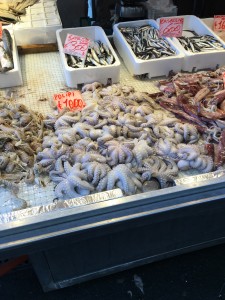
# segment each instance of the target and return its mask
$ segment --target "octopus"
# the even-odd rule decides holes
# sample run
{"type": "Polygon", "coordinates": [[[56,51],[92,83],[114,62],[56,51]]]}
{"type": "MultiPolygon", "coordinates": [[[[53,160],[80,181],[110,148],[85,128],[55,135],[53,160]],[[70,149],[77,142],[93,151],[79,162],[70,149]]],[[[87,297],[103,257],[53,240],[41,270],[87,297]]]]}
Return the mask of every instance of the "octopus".
{"type": "Polygon", "coordinates": [[[142,184],[135,174],[125,165],[123,164],[119,164],[110,171],[108,175],[107,187],[107,191],[112,189],[116,186],[120,188],[126,195],[130,195],[135,194],[138,189],[141,190],[142,188],[142,184]]]}
{"type": "Polygon", "coordinates": [[[154,151],[148,144],[145,140],[141,140],[136,142],[134,147],[132,151],[133,153],[133,155],[137,163],[137,165],[141,165],[144,159],[148,158],[149,156],[153,154],[154,151]]]}
{"type": "Polygon", "coordinates": [[[176,143],[175,143],[167,138],[168,139],[164,139],[160,138],[155,144],[154,146],[155,150],[155,152],[159,155],[163,157],[165,156],[170,157],[176,159],[177,155],[177,150],[176,143]]]}
{"type": "Polygon", "coordinates": [[[72,167],[68,161],[64,161],[64,172],[62,173],[60,172],[58,178],[53,172],[52,174],[55,181],[59,181],[60,182],[56,185],[55,190],[56,197],[60,198],[64,198],[65,195],[70,197],[72,198],[77,197],[81,195],[86,195],[90,194],[90,192],[94,191],[94,186],[87,182],[87,172],[81,169],[81,164],[79,163],[75,163],[72,167]]]}
{"type": "MultiPolygon", "coordinates": [[[[179,85],[180,75],[178,75],[174,87],[170,86],[171,98],[160,95],[155,101],[148,93],[134,91],[133,87],[116,84],[104,87],[99,83],[88,84],[83,86],[82,91],[84,98],[88,99],[89,105],[79,112],[71,112],[66,110],[56,115],[50,115],[43,122],[47,128],[51,129],[50,133],[43,137],[42,150],[37,155],[35,166],[39,173],[47,173],[55,184],[55,193],[57,198],[63,199],[82,196],[119,187],[125,195],[132,195],[136,193],[149,192],[162,188],[166,188],[175,185],[174,181],[180,171],[195,169],[200,173],[209,172],[223,165],[225,156],[218,155],[224,147],[224,134],[222,130],[216,131],[217,126],[214,124],[208,129],[203,119],[197,119],[193,114],[198,104],[210,94],[207,89],[203,90],[200,84],[197,89],[179,85]],[[180,107],[188,104],[188,95],[182,96],[187,87],[187,93],[192,93],[194,98],[193,103],[189,103],[186,110],[180,114],[180,107]],[[210,139],[205,139],[205,135],[212,138],[217,135],[217,145],[212,145],[210,139]],[[180,115],[190,117],[189,122],[184,122],[180,115]],[[173,93],[179,93],[176,98],[173,93]],[[218,162],[216,167],[216,156],[218,162]]],[[[215,101],[223,103],[224,93],[215,94],[215,101]]],[[[7,159],[7,155],[2,157],[3,169],[7,159]]],[[[165,81],[163,91],[167,92],[165,87],[167,83],[165,81]]]]}
{"type": "Polygon", "coordinates": [[[97,162],[89,162],[91,163],[87,163],[83,164],[83,167],[85,171],[86,169],[88,176],[88,181],[90,181],[93,185],[97,186],[100,181],[108,175],[108,172],[112,169],[106,163],[104,164],[97,162]]]}
{"type": "Polygon", "coordinates": [[[107,148],[107,156],[109,157],[108,162],[110,166],[113,166],[119,164],[131,162],[133,158],[133,154],[131,149],[130,149],[129,145],[124,144],[121,142],[114,140],[112,140],[107,142],[106,141],[105,145],[107,148]]]}
{"type": "Polygon", "coordinates": [[[93,92],[97,89],[102,87],[102,84],[98,82],[92,82],[94,83],[86,84],[84,87],[83,85],[82,92],[90,91],[93,92]]]}
{"type": "MultiPolygon", "coordinates": [[[[7,101],[0,101],[1,112],[0,117],[0,185],[18,194],[18,183],[25,181],[28,185],[36,181],[36,177],[47,175],[55,185],[55,196],[60,199],[72,198],[119,187],[127,195],[163,188],[173,185],[179,170],[188,169],[195,169],[202,173],[215,169],[214,161],[216,153],[223,147],[222,132],[217,131],[211,126],[209,130],[212,140],[217,135],[219,146],[212,151],[203,151],[202,136],[195,125],[184,123],[172,113],[165,110],[148,94],[143,92],[136,92],[133,87],[116,84],[104,88],[100,83],[94,82],[83,87],[82,94],[88,105],[81,111],[71,111],[64,109],[58,113],[53,113],[45,116],[29,110],[26,106],[7,101]]],[[[224,93],[217,93],[214,100],[223,103],[224,93]]],[[[25,208],[26,204],[18,200],[18,207],[25,208]]],[[[185,98],[180,97],[180,103],[184,102],[185,98]]],[[[199,100],[202,94],[195,97],[199,100]]]]}

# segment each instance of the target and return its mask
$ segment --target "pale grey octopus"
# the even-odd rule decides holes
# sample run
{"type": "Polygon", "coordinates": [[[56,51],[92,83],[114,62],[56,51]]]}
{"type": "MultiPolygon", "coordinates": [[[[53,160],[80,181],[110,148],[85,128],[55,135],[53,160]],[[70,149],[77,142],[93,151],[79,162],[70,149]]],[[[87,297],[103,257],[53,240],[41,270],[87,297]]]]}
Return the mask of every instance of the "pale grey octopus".
{"type": "Polygon", "coordinates": [[[163,158],[156,157],[155,155],[151,155],[151,156],[144,160],[143,161],[143,166],[137,169],[137,172],[141,174],[143,184],[143,188],[145,185],[145,191],[153,186],[159,186],[159,188],[165,188],[169,186],[174,185],[174,180],[178,173],[178,168],[176,164],[173,159],[167,158],[161,159],[163,158]]]}
{"type": "Polygon", "coordinates": [[[126,195],[130,195],[135,194],[138,190],[142,191],[142,184],[138,175],[135,175],[127,166],[123,164],[119,164],[111,170],[108,174],[107,190],[110,190],[116,187],[119,187],[126,195]]]}
{"type": "Polygon", "coordinates": [[[110,166],[114,166],[119,164],[128,163],[132,161],[133,157],[132,149],[131,149],[129,144],[124,144],[124,143],[117,140],[112,140],[107,142],[103,145],[105,145],[107,150],[106,154],[108,157],[108,163],[110,166]]]}
{"type": "Polygon", "coordinates": [[[87,195],[94,191],[94,186],[87,182],[87,172],[81,169],[82,167],[83,166],[79,163],[75,163],[72,167],[68,161],[65,161],[63,166],[60,166],[63,168],[58,171],[51,171],[50,174],[51,179],[55,182],[60,182],[56,185],[55,190],[55,194],[57,198],[71,197],[70,198],[78,197],[81,195],[87,195]]]}
{"type": "Polygon", "coordinates": [[[147,93],[134,91],[133,87],[116,84],[106,87],[96,82],[84,86],[82,90],[84,97],[89,104],[80,112],[72,113],[67,111],[61,112],[59,116],[49,117],[45,124],[55,129],[55,134],[44,140],[44,148],[54,150],[54,154],[49,150],[43,150],[36,161],[49,171],[53,182],[57,183],[56,194],[60,197],[77,197],[78,195],[120,187],[127,196],[137,192],[152,190],[173,185],[179,170],[187,169],[196,169],[203,173],[213,169],[213,160],[202,151],[204,145],[196,128],[190,124],[184,124],[171,113],[160,107],[147,93]],[[56,154],[63,146],[67,147],[66,153],[56,154]],[[71,176],[79,179],[77,185],[71,180],[71,176]],[[57,146],[53,147],[54,141],[57,146]]]}

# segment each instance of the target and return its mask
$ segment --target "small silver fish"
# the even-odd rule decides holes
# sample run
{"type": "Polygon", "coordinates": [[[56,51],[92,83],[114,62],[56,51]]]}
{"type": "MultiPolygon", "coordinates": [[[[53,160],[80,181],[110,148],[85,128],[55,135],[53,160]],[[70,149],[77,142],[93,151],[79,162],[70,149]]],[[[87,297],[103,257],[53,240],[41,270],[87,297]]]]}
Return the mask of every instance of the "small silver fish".
{"type": "Polygon", "coordinates": [[[120,30],[128,44],[129,44],[135,55],[139,58],[144,60],[163,57],[168,56],[176,55],[176,52],[164,38],[160,38],[159,35],[158,30],[152,26],[148,25],[146,25],[139,27],[121,27],[120,30]]]}
{"type": "Polygon", "coordinates": [[[99,66],[101,65],[99,61],[98,63],[94,58],[90,58],[90,61],[94,64],[92,65],[99,66]]]}
{"type": "Polygon", "coordinates": [[[105,44],[102,45],[105,51],[108,55],[110,55],[110,51],[107,45],[105,44]]]}
{"type": "Polygon", "coordinates": [[[108,64],[112,64],[113,63],[113,59],[114,59],[112,54],[111,54],[107,56],[106,59],[106,60],[108,64]]]}
{"type": "Polygon", "coordinates": [[[1,46],[0,47],[0,70],[3,74],[4,73],[8,71],[13,69],[14,67],[14,66],[13,62],[12,57],[9,56],[5,49],[1,46]]]}
{"type": "Polygon", "coordinates": [[[101,57],[99,60],[101,65],[108,65],[109,64],[105,59],[101,57]]]}
{"type": "Polygon", "coordinates": [[[190,30],[184,30],[184,35],[186,31],[188,32],[188,35],[192,34],[193,36],[185,36],[178,37],[178,39],[180,43],[186,50],[194,53],[201,52],[210,51],[221,50],[225,50],[225,49],[221,43],[214,37],[209,35],[199,35],[195,32],[190,30]]]}
{"type": "Polygon", "coordinates": [[[67,62],[68,65],[73,68],[79,68],[93,66],[98,66],[109,65],[114,63],[114,58],[110,50],[107,45],[106,45],[100,41],[92,41],[89,46],[85,61],[78,57],[65,54],[67,62]]]}
{"type": "Polygon", "coordinates": [[[91,48],[91,54],[94,60],[99,63],[99,59],[97,54],[93,48],[91,48]]]}
{"type": "Polygon", "coordinates": [[[13,46],[12,42],[12,38],[9,31],[8,30],[4,28],[2,31],[2,39],[4,46],[4,48],[7,53],[11,58],[12,56],[13,46]]]}
{"type": "Polygon", "coordinates": [[[102,52],[101,52],[99,43],[98,42],[94,42],[93,47],[94,50],[98,56],[100,56],[102,52]]]}

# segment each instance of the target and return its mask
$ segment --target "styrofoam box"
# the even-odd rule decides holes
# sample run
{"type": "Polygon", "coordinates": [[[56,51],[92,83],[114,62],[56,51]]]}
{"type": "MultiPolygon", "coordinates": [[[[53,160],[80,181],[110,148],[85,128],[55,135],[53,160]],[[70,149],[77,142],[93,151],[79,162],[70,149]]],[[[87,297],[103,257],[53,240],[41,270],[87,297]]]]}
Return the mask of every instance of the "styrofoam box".
{"type": "MultiPolygon", "coordinates": [[[[177,38],[172,38],[173,41],[180,50],[185,54],[183,61],[182,70],[190,72],[210,68],[214,69],[225,64],[225,50],[220,50],[208,51],[197,53],[193,53],[184,49],[181,45],[177,38]]],[[[215,37],[219,41],[220,41],[225,48],[225,42],[217,36],[209,27],[207,27],[201,19],[193,15],[187,15],[183,16],[177,16],[177,18],[184,17],[184,23],[183,30],[191,30],[195,31],[198,35],[205,35],[207,34],[215,37]]],[[[160,18],[156,20],[159,24],[160,18]]]]}
{"type": "Polygon", "coordinates": [[[109,79],[110,79],[112,83],[116,83],[119,81],[120,69],[120,62],[104,31],[101,27],[97,26],[90,26],[88,27],[69,28],[63,29],[59,29],[56,33],[59,51],[66,82],[68,87],[77,87],[78,84],[89,83],[96,81],[100,82],[103,84],[107,84],[109,79]],[[66,58],[63,49],[67,34],[72,34],[80,36],[85,37],[93,41],[99,40],[108,46],[111,52],[115,59],[115,61],[112,65],[100,66],[92,66],[81,68],[73,68],[68,66],[66,58]]]}
{"type": "Polygon", "coordinates": [[[220,37],[224,42],[225,40],[225,31],[222,31],[216,32],[213,30],[214,20],[214,18],[204,18],[206,19],[202,19],[202,20],[206,26],[207,26],[212,30],[214,31],[214,35],[215,34],[220,37]]]}
{"type": "Polygon", "coordinates": [[[13,42],[13,55],[14,69],[11,70],[4,73],[0,73],[0,88],[6,88],[10,87],[19,86],[23,84],[22,76],[21,71],[18,53],[16,44],[15,39],[12,28],[11,26],[6,26],[2,29],[6,28],[8,29],[11,35],[13,42]]]}
{"type": "Polygon", "coordinates": [[[26,8],[26,14],[20,17],[20,21],[14,25],[14,32],[17,45],[43,44],[56,43],[56,30],[62,28],[62,25],[55,0],[40,0],[39,2],[30,7],[26,8]]]}
{"type": "Polygon", "coordinates": [[[178,49],[175,45],[170,39],[166,39],[174,50],[176,51],[176,55],[173,56],[160,58],[156,59],[142,60],[136,57],[136,56],[120,31],[119,28],[124,27],[138,27],[144,25],[151,25],[158,29],[158,23],[154,20],[138,20],[140,21],[123,22],[113,25],[113,37],[114,43],[127,68],[132,75],[137,75],[148,74],[148,78],[168,75],[168,73],[172,70],[175,72],[180,72],[182,65],[182,61],[184,56],[181,50],[178,49]]]}

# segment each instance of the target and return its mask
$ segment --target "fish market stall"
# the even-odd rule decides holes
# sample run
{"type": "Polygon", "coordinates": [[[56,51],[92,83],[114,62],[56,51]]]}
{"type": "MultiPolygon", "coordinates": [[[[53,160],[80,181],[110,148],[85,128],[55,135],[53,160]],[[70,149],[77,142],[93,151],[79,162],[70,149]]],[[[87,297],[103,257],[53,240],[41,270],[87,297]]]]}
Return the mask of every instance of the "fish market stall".
{"type": "Polygon", "coordinates": [[[87,82],[79,88],[86,106],[80,111],[71,112],[65,109],[58,113],[53,95],[74,91],[65,85],[59,53],[49,53],[21,55],[21,66],[24,83],[22,87],[0,90],[1,104],[0,144],[2,151],[0,158],[1,177],[0,204],[0,259],[9,258],[24,254],[28,254],[37,275],[45,291],[60,288],[150,262],[224,242],[225,224],[224,217],[225,199],[224,154],[224,139],[222,106],[225,98],[221,78],[221,70],[205,73],[200,82],[198,75],[192,78],[178,74],[168,79],[163,78],[159,81],[136,77],[130,74],[121,60],[119,83],[107,86],[97,82],[87,82]],[[193,111],[198,106],[202,116],[193,116],[193,111]]]}

